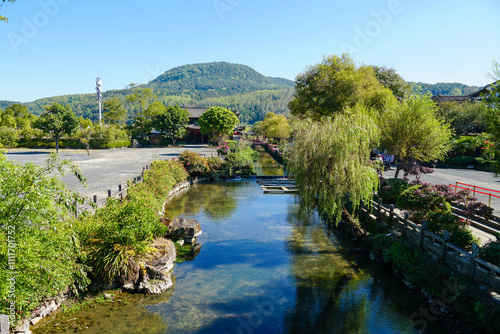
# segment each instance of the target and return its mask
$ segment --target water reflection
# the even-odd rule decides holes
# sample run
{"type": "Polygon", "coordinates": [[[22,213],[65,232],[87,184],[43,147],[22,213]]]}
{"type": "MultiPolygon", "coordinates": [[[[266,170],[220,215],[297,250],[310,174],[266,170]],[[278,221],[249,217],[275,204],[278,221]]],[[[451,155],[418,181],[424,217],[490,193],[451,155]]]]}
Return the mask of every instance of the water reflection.
{"type": "Polygon", "coordinates": [[[211,333],[215,334],[242,333],[414,333],[409,317],[411,313],[417,311],[422,305],[404,286],[389,275],[380,274],[377,266],[372,267],[345,255],[338,240],[328,236],[321,221],[314,215],[299,215],[295,198],[290,195],[264,195],[255,181],[228,181],[192,187],[183,197],[171,202],[166,210],[172,219],[180,215],[198,220],[204,232],[197,240],[204,248],[194,260],[176,265],[173,273],[177,278],[174,292],[163,294],[160,298],[143,296],[130,303],[129,308],[118,309],[108,306],[72,317],[91,317],[93,322],[87,333],[114,333],[114,326],[122,333],[211,333]],[[98,327],[105,323],[116,325],[106,327],[98,327]]]}
{"type": "Polygon", "coordinates": [[[255,150],[260,153],[257,161],[254,165],[254,170],[257,175],[264,175],[279,176],[284,175],[284,171],[282,166],[275,161],[262,147],[258,146],[255,150]]]}
{"type": "Polygon", "coordinates": [[[393,301],[387,299],[384,291],[375,282],[372,276],[352,262],[346,259],[338,242],[330,240],[326,235],[317,216],[303,217],[299,218],[296,206],[289,206],[289,221],[294,228],[292,234],[287,240],[287,247],[291,255],[291,272],[295,281],[295,306],[288,310],[284,318],[286,333],[409,333],[413,332],[412,326],[407,317],[398,312],[393,301]],[[382,322],[377,321],[382,318],[382,322]]]}
{"type": "Polygon", "coordinates": [[[189,196],[181,196],[173,199],[165,205],[165,216],[172,220],[184,215],[197,215],[203,212],[212,220],[216,221],[220,221],[231,217],[238,204],[238,198],[235,194],[235,190],[238,185],[238,182],[224,182],[220,181],[200,186],[196,185],[192,186],[189,192],[189,196]]]}

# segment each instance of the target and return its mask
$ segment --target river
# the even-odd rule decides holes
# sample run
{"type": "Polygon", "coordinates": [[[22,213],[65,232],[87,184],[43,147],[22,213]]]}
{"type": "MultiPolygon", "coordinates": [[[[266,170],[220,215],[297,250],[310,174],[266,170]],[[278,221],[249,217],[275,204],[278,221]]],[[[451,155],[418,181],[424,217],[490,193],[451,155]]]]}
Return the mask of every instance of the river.
{"type": "MultiPolygon", "coordinates": [[[[173,219],[182,215],[200,221],[204,233],[197,240],[202,249],[193,260],[174,265],[173,274],[176,278],[173,290],[159,296],[136,295],[124,297],[125,302],[99,303],[66,317],[60,315],[49,320],[46,326],[40,327],[36,333],[79,333],[66,324],[79,318],[79,326],[87,327],[82,333],[175,333],[182,334],[197,333],[230,334],[271,333],[416,333],[410,317],[426,305],[416,291],[409,289],[384,268],[362,256],[352,254],[345,250],[345,244],[328,231],[317,215],[300,215],[295,195],[265,195],[254,180],[234,180],[195,185],[167,205],[166,215],[173,219]]],[[[428,332],[444,332],[437,323],[429,323],[428,332]]],[[[283,170],[274,162],[275,174],[283,170]]],[[[260,160],[261,165],[269,163],[260,160]]]]}

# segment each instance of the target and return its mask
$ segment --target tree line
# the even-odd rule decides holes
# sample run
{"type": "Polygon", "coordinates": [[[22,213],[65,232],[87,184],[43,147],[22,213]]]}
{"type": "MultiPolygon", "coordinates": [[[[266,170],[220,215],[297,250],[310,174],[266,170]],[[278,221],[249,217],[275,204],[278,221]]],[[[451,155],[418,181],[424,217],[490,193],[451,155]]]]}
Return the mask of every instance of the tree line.
{"type": "MultiPolygon", "coordinates": [[[[186,137],[186,127],[189,122],[189,111],[177,105],[168,105],[158,101],[152,89],[130,84],[125,100],[129,107],[135,109],[135,115],[130,124],[126,124],[128,116],[124,104],[116,97],[105,99],[103,106],[103,116],[102,121],[93,121],[89,118],[77,117],[69,104],[54,103],[44,106],[44,112],[39,116],[29,113],[26,106],[19,104],[13,104],[0,111],[0,147],[12,148],[19,145],[32,147],[43,146],[47,137],[52,137],[57,153],[63,136],[69,142],[69,146],[82,146],[86,148],[88,153],[90,148],[110,148],[130,146],[132,139],[137,138],[144,139],[154,130],[163,137],[165,143],[176,145],[177,140],[186,137]]],[[[211,107],[199,120],[202,132],[210,136],[213,141],[219,142],[225,137],[231,135],[233,129],[239,122],[237,116],[228,109],[220,107],[211,107]]]]}

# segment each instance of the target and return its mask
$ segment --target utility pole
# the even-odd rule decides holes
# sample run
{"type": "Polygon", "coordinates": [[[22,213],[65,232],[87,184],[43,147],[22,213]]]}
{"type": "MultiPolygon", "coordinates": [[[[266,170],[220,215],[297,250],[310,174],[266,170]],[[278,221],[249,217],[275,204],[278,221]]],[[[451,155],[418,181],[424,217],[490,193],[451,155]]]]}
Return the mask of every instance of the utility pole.
{"type": "Polygon", "coordinates": [[[98,105],[99,113],[99,125],[101,125],[102,111],[102,93],[101,89],[102,85],[102,81],[100,77],[99,76],[96,80],[96,89],[98,105]]]}

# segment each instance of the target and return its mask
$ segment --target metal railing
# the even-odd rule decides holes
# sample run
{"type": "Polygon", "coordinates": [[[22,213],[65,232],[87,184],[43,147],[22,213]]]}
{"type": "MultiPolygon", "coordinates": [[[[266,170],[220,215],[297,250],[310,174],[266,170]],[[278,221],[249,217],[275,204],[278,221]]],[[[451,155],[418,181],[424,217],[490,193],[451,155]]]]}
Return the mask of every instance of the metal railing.
{"type": "Polygon", "coordinates": [[[471,192],[475,198],[476,194],[476,193],[481,194],[488,195],[489,197],[489,205],[491,208],[491,201],[492,197],[496,198],[500,198],[500,191],[495,190],[481,187],[467,184],[459,182],[457,182],[453,185],[454,184],[449,184],[450,187],[454,187],[455,188],[455,192],[459,189],[467,190],[471,192]],[[491,193],[496,193],[499,195],[495,195],[491,193]],[[486,192],[481,190],[485,190],[489,192],[486,192]]]}

